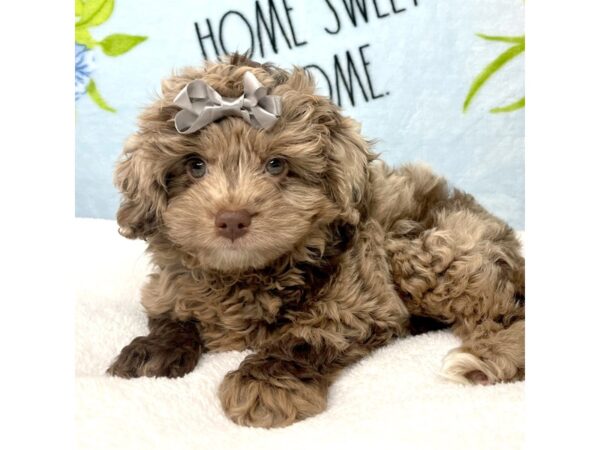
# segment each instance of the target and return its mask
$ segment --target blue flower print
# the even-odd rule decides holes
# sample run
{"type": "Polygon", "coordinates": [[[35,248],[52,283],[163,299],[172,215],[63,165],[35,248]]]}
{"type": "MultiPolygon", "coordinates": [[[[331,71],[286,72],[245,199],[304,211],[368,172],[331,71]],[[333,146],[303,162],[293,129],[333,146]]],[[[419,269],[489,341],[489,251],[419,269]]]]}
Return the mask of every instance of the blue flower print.
{"type": "Polygon", "coordinates": [[[91,75],[95,68],[95,62],[93,52],[85,46],[75,43],[75,99],[77,100],[86,93],[87,86],[90,80],[91,75]]]}

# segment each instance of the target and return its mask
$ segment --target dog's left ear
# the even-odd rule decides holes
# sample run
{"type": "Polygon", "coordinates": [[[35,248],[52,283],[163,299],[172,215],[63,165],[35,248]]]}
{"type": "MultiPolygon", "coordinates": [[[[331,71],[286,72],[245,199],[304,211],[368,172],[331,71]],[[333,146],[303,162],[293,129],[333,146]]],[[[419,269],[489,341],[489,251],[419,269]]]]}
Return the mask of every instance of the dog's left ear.
{"type": "Polygon", "coordinates": [[[334,200],[342,210],[341,219],[354,226],[359,222],[361,214],[365,213],[367,201],[367,192],[369,172],[368,163],[377,157],[370,150],[369,143],[361,136],[359,124],[350,118],[341,116],[336,107],[332,112],[334,117],[329,127],[328,142],[328,151],[329,167],[325,178],[334,200]]]}
{"type": "Polygon", "coordinates": [[[341,210],[340,219],[344,222],[354,225],[358,223],[367,203],[368,169],[369,162],[377,158],[370,148],[370,143],[361,136],[359,123],[342,115],[338,106],[332,103],[329,98],[316,95],[314,82],[309,73],[302,69],[296,67],[291,73],[281,76],[283,89],[275,89],[282,92],[284,123],[288,126],[314,130],[313,142],[317,142],[321,153],[327,161],[327,168],[322,180],[324,188],[341,210]]]}

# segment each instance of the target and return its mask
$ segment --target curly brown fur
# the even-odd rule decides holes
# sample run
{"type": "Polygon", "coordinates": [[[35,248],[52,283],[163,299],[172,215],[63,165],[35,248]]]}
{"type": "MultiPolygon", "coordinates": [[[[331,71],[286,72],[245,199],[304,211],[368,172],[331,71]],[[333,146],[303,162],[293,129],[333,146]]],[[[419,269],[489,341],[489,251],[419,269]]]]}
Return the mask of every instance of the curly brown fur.
{"type": "Polygon", "coordinates": [[[155,377],[165,376],[171,378],[181,377],[194,369],[199,359],[201,351],[201,341],[196,324],[191,321],[185,322],[174,321],[168,318],[149,318],[149,335],[137,337],[123,349],[117,359],[108,369],[107,373],[125,378],[133,378],[142,376],[155,377]]]}
{"type": "Polygon", "coordinates": [[[432,327],[451,326],[464,344],[445,359],[443,373],[452,380],[485,384],[524,378],[524,263],[515,233],[502,221],[485,211],[471,196],[449,188],[444,180],[423,166],[409,166],[393,169],[378,161],[353,120],[343,116],[329,100],[315,94],[312,79],[300,68],[288,72],[269,65],[256,64],[237,54],[232,59],[185,70],[162,82],[163,95],[141,115],[139,130],[127,142],[116,172],[116,184],[124,196],[117,217],[123,236],[145,239],[156,270],[142,290],[142,303],[152,321],[159,317],[161,324],[126,347],[108,372],[121,376],[180,376],[193,369],[201,350],[212,351],[253,349],[254,353],[224,379],[218,394],[227,415],[238,424],[266,427],[285,426],[324,410],[328,388],[341,370],[392,339],[432,327]],[[239,118],[225,118],[187,136],[175,132],[173,99],[186,83],[201,78],[224,96],[240,96],[244,72],[250,71],[275,95],[281,95],[283,108],[280,120],[270,131],[254,129],[239,118]],[[233,241],[218,234],[215,217],[222,211],[245,210],[252,219],[246,234],[233,241]],[[192,177],[186,165],[194,156],[205,161],[206,173],[200,178],[192,177]],[[276,176],[266,172],[265,164],[274,157],[284,161],[286,170],[276,176]]]}

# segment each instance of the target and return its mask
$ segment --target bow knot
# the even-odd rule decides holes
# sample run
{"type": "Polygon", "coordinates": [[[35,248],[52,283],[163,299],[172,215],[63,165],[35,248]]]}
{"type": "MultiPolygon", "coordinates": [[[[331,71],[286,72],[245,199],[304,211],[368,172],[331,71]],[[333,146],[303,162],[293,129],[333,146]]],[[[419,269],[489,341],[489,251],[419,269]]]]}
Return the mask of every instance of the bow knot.
{"type": "Polygon", "coordinates": [[[176,114],[174,121],[177,131],[182,134],[190,134],[225,116],[235,116],[240,117],[255,128],[271,129],[277,121],[281,113],[281,96],[267,95],[267,90],[249,70],[243,77],[244,93],[238,98],[222,97],[217,91],[202,80],[195,80],[187,84],[179,93],[174,100],[174,104],[183,109],[176,114]]]}

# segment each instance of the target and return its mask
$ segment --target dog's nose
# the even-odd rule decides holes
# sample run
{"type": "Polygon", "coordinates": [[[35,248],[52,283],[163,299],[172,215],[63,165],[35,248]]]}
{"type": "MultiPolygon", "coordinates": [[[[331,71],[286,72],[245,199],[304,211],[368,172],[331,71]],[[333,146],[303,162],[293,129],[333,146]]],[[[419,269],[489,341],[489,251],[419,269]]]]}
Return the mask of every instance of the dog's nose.
{"type": "Polygon", "coordinates": [[[217,228],[218,234],[233,241],[247,233],[249,227],[251,223],[251,216],[249,212],[245,210],[239,210],[235,211],[222,211],[218,212],[215,218],[215,224],[217,228]]]}

